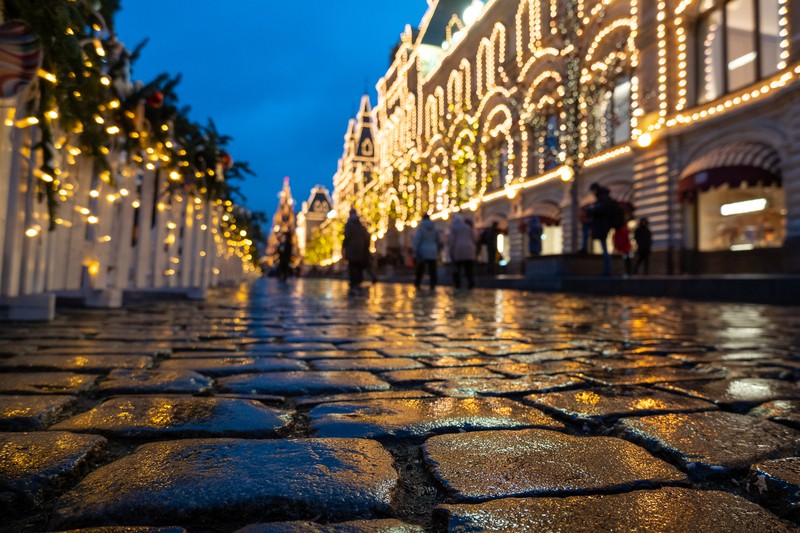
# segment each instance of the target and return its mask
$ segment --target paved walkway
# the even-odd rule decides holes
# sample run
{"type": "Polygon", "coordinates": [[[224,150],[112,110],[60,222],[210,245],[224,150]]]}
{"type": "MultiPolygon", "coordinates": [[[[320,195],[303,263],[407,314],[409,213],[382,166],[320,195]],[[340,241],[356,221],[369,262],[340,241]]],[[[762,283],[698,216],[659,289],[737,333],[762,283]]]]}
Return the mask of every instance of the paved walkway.
{"type": "Polygon", "coordinates": [[[800,525],[800,309],[625,297],[607,298],[492,290],[417,292],[407,285],[380,284],[351,299],[342,281],[294,280],[287,287],[266,279],[250,289],[217,291],[207,302],[157,302],[115,311],[66,310],[50,324],[0,324],[0,529],[11,531],[55,531],[127,525],[102,531],[387,532],[438,531],[792,531],[800,525]]]}

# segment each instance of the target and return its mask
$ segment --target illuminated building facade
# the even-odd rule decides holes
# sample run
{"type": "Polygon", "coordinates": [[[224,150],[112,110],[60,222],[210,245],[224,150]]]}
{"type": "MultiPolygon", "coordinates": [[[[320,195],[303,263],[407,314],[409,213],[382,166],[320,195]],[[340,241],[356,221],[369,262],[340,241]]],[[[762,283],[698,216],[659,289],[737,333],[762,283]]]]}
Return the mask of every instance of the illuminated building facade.
{"type": "Polygon", "coordinates": [[[312,236],[328,218],[329,214],[333,208],[333,202],[327,189],[321,185],[317,185],[312,189],[307,201],[303,202],[301,209],[296,218],[296,233],[300,256],[305,256],[306,246],[312,236]]]}
{"type": "MultiPolygon", "coordinates": [[[[524,259],[526,247],[524,221],[537,215],[545,225],[544,255],[571,253],[580,248],[579,206],[594,201],[588,187],[595,181],[608,187],[615,199],[628,205],[636,217],[648,217],[653,234],[652,272],[800,272],[800,174],[798,77],[800,73],[796,43],[800,34],[800,1],[792,0],[431,0],[417,31],[406,27],[388,70],[378,84],[378,102],[373,110],[365,100],[359,116],[369,116],[370,143],[376,159],[360,162],[351,142],[334,181],[334,197],[340,216],[353,204],[361,208],[372,232],[382,240],[393,226],[402,232],[415,226],[426,211],[446,231],[448,216],[459,211],[474,219],[478,228],[497,221],[505,231],[502,253],[510,264],[524,259]]],[[[349,140],[360,136],[357,119],[348,130],[349,140]]]]}

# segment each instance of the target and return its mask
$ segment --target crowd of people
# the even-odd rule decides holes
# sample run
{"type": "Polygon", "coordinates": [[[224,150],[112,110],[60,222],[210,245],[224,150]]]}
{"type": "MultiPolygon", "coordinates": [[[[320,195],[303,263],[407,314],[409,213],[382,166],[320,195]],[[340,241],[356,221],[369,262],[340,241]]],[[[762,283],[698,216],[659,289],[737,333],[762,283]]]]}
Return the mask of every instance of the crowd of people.
{"type": "MultiPolygon", "coordinates": [[[[444,240],[427,213],[415,231],[411,248],[415,287],[419,290],[426,275],[428,287],[432,290],[438,285],[438,263],[444,251],[450,263],[453,287],[472,289],[476,284],[476,263],[482,249],[486,249],[486,270],[489,275],[496,275],[498,265],[498,236],[504,232],[496,221],[481,231],[476,230],[472,219],[456,214],[452,215],[449,231],[444,240]]],[[[612,263],[609,236],[615,254],[622,256],[624,275],[629,276],[641,271],[648,275],[652,236],[647,218],[640,218],[632,236],[636,246],[634,255],[629,228],[632,211],[610,197],[610,190],[596,183],[590,187],[596,201],[581,207],[582,245],[579,254],[588,254],[593,241],[599,241],[603,260],[602,275],[611,275],[612,263]]],[[[377,279],[371,250],[372,238],[355,209],[351,209],[344,228],[343,257],[347,263],[350,294],[361,294],[366,274],[374,284],[377,279]]],[[[529,257],[541,256],[544,229],[539,216],[531,216],[520,228],[527,236],[529,257]]],[[[278,245],[277,274],[282,281],[289,276],[292,253],[292,238],[287,234],[278,245]]]]}

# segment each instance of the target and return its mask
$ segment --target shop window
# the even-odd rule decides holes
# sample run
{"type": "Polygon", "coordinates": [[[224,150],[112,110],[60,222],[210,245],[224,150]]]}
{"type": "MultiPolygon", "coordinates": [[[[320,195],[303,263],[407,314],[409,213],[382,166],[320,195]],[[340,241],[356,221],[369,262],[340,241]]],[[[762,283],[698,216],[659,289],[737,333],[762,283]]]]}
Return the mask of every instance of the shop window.
{"type": "Polygon", "coordinates": [[[563,229],[561,225],[545,225],[543,229],[542,242],[542,255],[559,255],[563,253],[563,229]]]}
{"type": "Polygon", "coordinates": [[[731,188],[725,186],[698,194],[698,250],[703,251],[740,251],[782,246],[785,238],[786,230],[786,214],[783,188],[776,186],[762,187],[731,188]]]}
{"type": "Polygon", "coordinates": [[[777,72],[780,61],[779,0],[705,0],[701,5],[701,12],[697,26],[698,103],[709,102],[729,92],[740,89],[777,72]]]}

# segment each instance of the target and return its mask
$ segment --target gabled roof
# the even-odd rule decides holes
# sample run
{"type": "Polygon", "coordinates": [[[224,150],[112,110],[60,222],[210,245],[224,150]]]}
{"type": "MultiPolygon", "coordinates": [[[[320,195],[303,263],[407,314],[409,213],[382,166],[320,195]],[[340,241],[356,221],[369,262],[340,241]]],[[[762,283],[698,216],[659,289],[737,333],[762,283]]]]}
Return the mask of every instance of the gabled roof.
{"type": "Polygon", "coordinates": [[[355,137],[356,144],[355,149],[355,157],[371,159],[376,157],[376,152],[374,142],[375,137],[374,124],[372,117],[372,110],[368,95],[363,95],[358,114],[356,118],[355,137]]]}
{"type": "Polygon", "coordinates": [[[447,37],[447,27],[455,14],[461,20],[466,9],[472,4],[472,0],[436,0],[432,8],[433,12],[426,15],[428,23],[424,28],[424,33],[419,41],[422,44],[426,44],[440,47],[447,37]]]}

